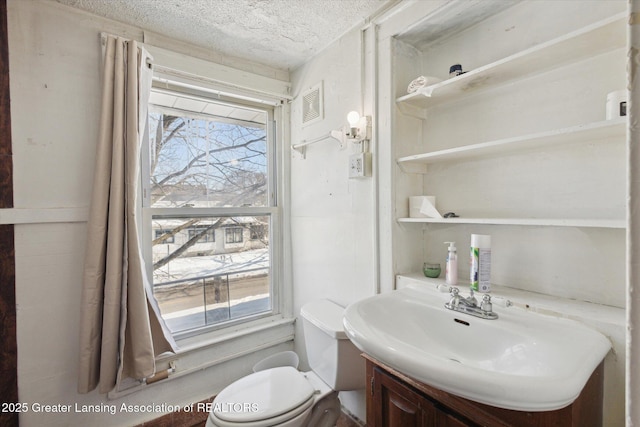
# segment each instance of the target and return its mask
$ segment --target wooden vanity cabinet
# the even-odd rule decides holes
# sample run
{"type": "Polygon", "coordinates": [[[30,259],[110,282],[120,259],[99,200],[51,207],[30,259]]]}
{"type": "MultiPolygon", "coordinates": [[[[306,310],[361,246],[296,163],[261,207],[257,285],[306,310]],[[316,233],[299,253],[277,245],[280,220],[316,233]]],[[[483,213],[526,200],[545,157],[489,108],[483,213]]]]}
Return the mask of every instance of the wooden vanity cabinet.
{"type": "Polygon", "coordinates": [[[588,381],[579,397],[570,405],[559,410],[542,412],[531,412],[508,410],[478,403],[444,392],[412,379],[365,354],[366,363],[367,386],[368,385],[366,405],[368,427],[475,427],[479,426],[494,427],[602,427],[603,373],[603,363],[596,369],[588,381]]]}
{"type": "MultiPolygon", "coordinates": [[[[451,427],[476,426],[477,424],[460,418],[456,415],[449,412],[435,401],[425,396],[379,367],[374,367],[372,372],[373,386],[373,393],[371,397],[371,404],[367,403],[367,408],[373,407],[373,422],[368,422],[367,426],[404,427],[426,427],[430,426],[451,427]]],[[[368,410],[367,420],[370,419],[368,410]]]]}

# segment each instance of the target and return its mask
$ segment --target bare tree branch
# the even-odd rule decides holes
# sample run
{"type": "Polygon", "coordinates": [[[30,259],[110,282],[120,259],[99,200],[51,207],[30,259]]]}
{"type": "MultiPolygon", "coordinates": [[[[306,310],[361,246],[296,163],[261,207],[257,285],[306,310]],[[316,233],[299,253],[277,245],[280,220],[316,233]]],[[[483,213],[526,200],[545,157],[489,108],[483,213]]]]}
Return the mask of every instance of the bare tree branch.
{"type": "Polygon", "coordinates": [[[211,154],[239,148],[247,147],[257,142],[265,140],[265,135],[261,137],[256,139],[249,140],[242,144],[227,146],[211,150],[210,151],[201,153],[193,158],[187,165],[180,170],[168,175],[153,186],[161,186],[172,179],[180,176],[186,173],[200,160],[206,156],[211,154]]]}
{"type": "Polygon", "coordinates": [[[163,234],[154,240],[152,242],[152,246],[162,243],[169,238],[176,235],[176,234],[184,229],[189,227],[199,222],[199,219],[193,219],[163,234]]]}

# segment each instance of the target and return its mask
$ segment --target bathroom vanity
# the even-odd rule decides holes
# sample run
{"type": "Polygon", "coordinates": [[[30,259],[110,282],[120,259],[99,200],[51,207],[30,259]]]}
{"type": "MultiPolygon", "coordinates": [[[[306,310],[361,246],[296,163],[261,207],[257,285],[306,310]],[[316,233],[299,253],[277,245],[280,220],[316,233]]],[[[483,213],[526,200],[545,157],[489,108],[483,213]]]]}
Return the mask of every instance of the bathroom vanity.
{"type": "Polygon", "coordinates": [[[477,317],[447,308],[450,296],[425,283],[412,283],[394,291],[377,295],[355,302],[345,309],[343,323],[345,333],[362,352],[367,362],[366,372],[367,422],[374,427],[446,426],[559,427],[564,426],[587,427],[603,426],[604,360],[611,349],[611,342],[599,332],[575,320],[537,313],[519,307],[520,302],[496,309],[499,316],[492,320],[477,317]]]}
{"type": "Polygon", "coordinates": [[[518,411],[499,408],[474,402],[445,392],[410,378],[394,369],[363,353],[366,360],[367,392],[366,397],[367,427],[425,427],[429,426],[448,427],[478,426],[499,427],[546,427],[550,426],[593,427],[602,426],[603,374],[603,362],[596,368],[577,399],[570,405],[558,410],[539,412],[518,411]]]}

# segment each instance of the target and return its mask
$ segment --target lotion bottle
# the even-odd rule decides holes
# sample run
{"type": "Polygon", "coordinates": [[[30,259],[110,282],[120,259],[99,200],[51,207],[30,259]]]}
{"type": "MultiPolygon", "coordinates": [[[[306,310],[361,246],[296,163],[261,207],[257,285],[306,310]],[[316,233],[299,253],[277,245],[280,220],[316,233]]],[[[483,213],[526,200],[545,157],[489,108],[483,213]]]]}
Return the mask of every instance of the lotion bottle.
{"type": "Polygon", "coordinates": [[[491,235],[483,235],[471,234],[470,257],[470,284],[472,289],[479,292],[486,293],[490,292],[491,288],[490,282],[491,260],[491,235]]]}
{"type": "Polygon", "coordinates": [[[457,285],[458,280],[457,267],[457,250],[455,246],[455,242],[444,242],[449,245],[447,257],[446,261],[445,276],[446,283],[453,286],[457,285]]]}

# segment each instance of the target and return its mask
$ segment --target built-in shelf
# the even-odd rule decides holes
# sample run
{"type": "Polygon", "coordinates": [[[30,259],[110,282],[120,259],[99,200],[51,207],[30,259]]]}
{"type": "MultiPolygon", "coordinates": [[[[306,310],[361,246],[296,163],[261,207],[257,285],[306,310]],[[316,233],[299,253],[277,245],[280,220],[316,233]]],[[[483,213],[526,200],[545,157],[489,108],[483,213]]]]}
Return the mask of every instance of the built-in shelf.
{"type": "Polygon", "coordinates": [[[626,43],[626,27],[623,23],[626,18],[626,13],[622,13],[552,40],[535,46],[453,78],[420,89],[416,92],[400,97],[395,101],[400,105],[405,104],[425,108],[452,100],[465,95],[474,90],[494,86],[566,64],[574,62],[602,53],[625,47],[626,43]]]}
{"type": "Polygon", "coordinates": [[[575,143],[585,141],[602,140],[623,141],[626,133],[626,118],[615,119],[597,122],[548,131],[535,133],[459,147],[420,154],[399,158],[396,162],[408,172],[426,172],[426,170],[420,169],[420,165],[424,165],[446,161],[467,159],[496,154],[502,154],[540,147],[575,143]]]}
{"type": "Polygon", "coordinates": [[[622,229],[626,228],[626,220],[590,219],[576,219],[558,218],[552,219],[530,218],[399,218],[397,222],[404,223],[441,224],[471,224],[494,225],[542,226],[571,227],[600,228],[605,228],[622,229]]]}

